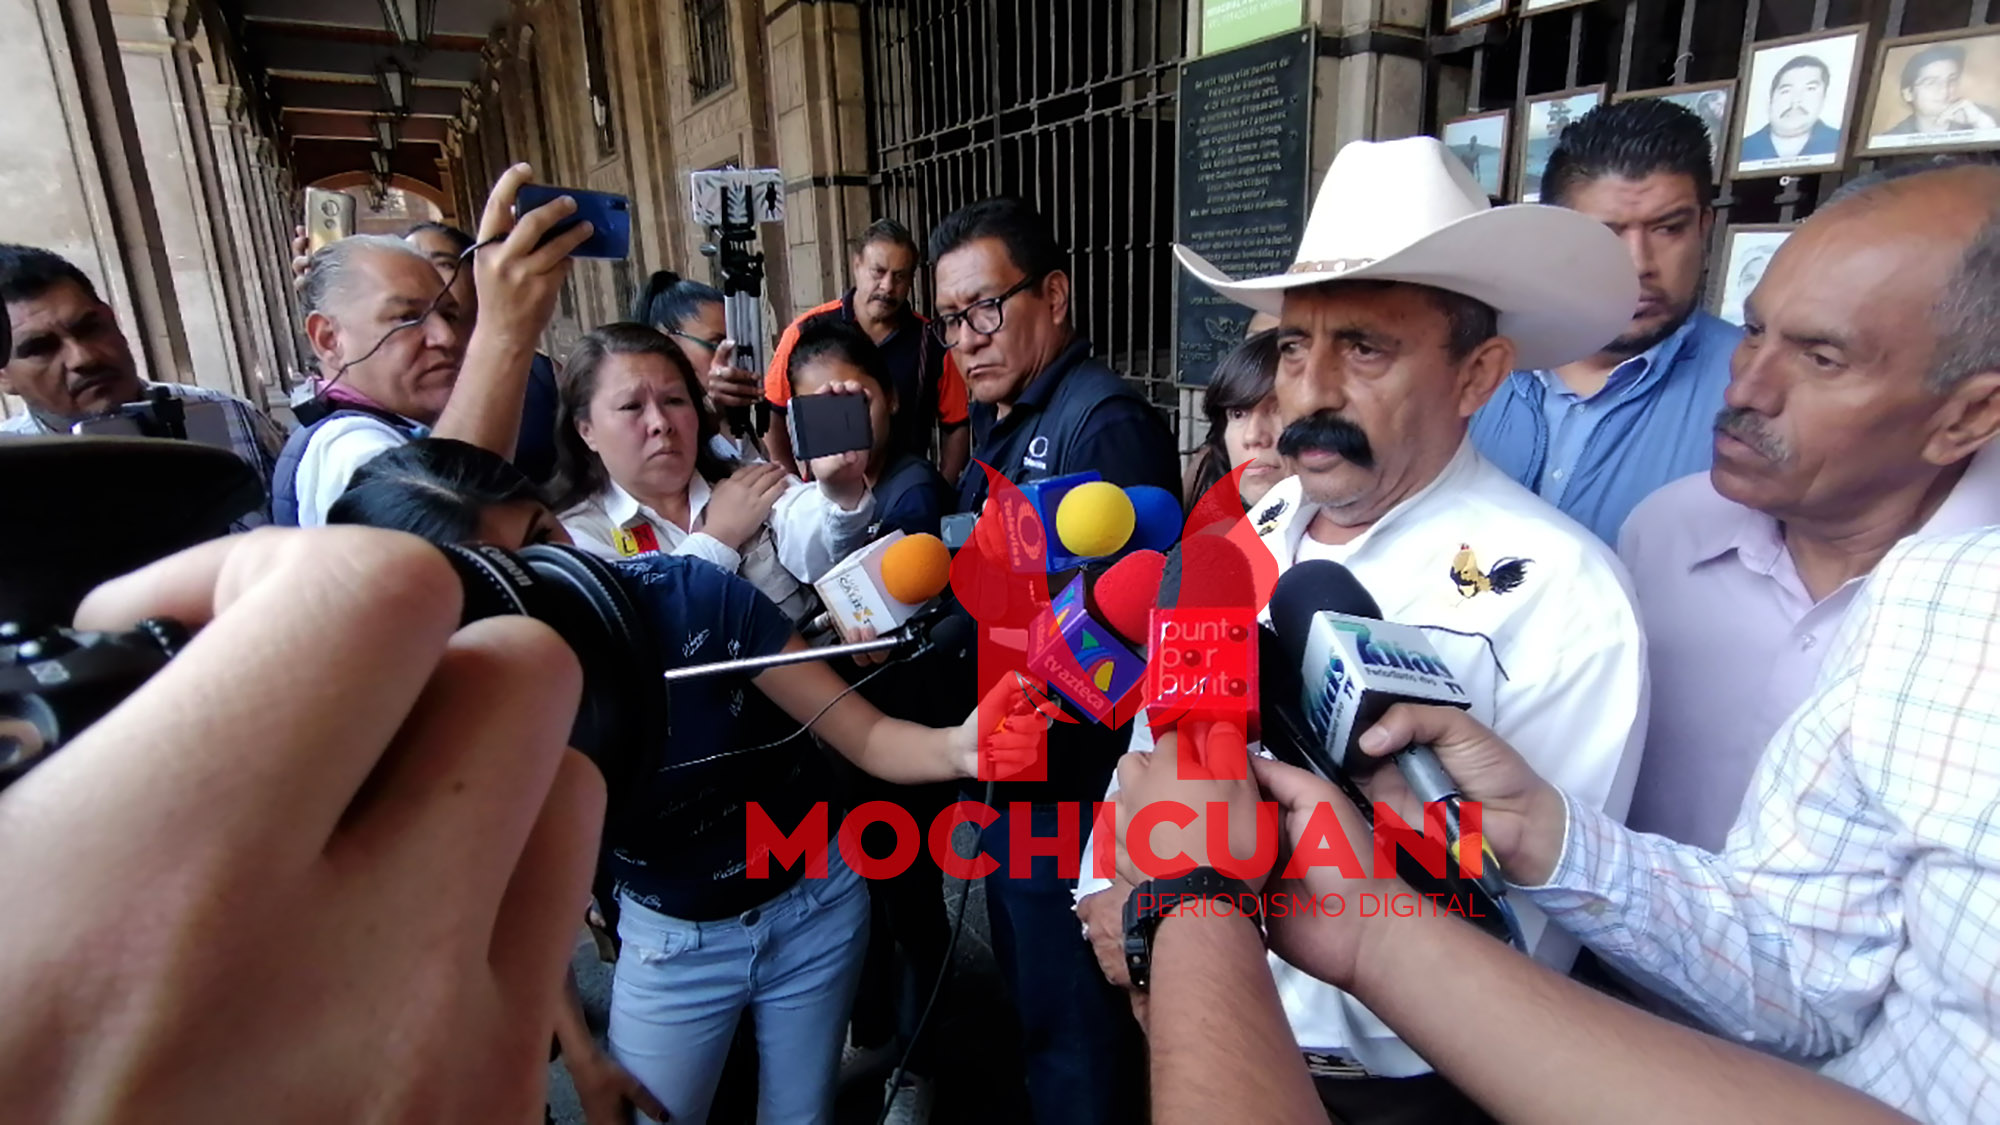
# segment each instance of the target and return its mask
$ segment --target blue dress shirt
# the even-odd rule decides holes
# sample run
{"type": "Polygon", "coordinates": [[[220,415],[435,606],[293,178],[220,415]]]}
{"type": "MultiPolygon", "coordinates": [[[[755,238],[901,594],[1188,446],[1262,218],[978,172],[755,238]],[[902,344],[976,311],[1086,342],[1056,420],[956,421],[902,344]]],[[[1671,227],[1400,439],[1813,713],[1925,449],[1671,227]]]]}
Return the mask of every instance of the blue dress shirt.
{"type": "Polygon", "coordinates": [[[1521,484],[1533,490],[1612,545],[1628,513],[1651,492],[1677,478],[1709,469],[1712,459],[1713,426],[1730,374],[1730,362],[1742,329],[1698,310],[1672,335],[1648,351],[1617,366],[1602,390],[1586,398],[1573,393],[1553,371],[1514,371],[1472,420],[1471,435],[1480,452],[1521,484]]]}

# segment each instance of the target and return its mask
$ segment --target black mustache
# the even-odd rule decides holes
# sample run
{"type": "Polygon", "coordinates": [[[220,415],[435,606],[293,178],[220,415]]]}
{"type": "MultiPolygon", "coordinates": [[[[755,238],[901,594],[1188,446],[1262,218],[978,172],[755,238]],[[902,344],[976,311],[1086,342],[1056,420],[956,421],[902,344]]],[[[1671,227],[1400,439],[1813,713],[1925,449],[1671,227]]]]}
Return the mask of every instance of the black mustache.
{"type": "Polygon", "coordinates": [[[1750,446],[1760,454],[1771,461],[1784,461],[1789,454],[1783,443],[1766,429],[1760,417],[1749,409],[1724,407],[1716,416],[1714,428],[1717,433],[1732,436],[1750,446]]]}
{"type": "Polygon", "coordinates": [[[1279,439],[1277,448],[1281,456],[1292,458],[1309,449],[1330,452],[1362,469],[1374,467],[1374,454],[1367,435],[1357,425],[1331,410],[1319,412],[1297,421],[1286,427],[1279,439]]]}

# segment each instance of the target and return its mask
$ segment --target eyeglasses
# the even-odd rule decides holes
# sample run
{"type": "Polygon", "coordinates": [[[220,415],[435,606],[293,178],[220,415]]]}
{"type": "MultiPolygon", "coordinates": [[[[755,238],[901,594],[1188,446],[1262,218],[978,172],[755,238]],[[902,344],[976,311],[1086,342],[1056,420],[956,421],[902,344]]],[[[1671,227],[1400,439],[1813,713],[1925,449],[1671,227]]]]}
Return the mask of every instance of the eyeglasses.
{"type": "Polygon", "coordinates": [[[701,346],[712,354],[718,351],[721,345],[721,340],[711,340],[704,337],[673,329],[667,329],[666,334],[674,337],[692,342],[701,346]]]}
{"type": "Polygon", "coordinates": [[[1027,277],[1000,295],[975,302],[958,312],[937,317],[929,326],[932,335],[947,349],[956,346],[962,327],[970,326],[974,332],[987,336],[997,334],[1004,325],[1004,305],[1007,300],[1038,283],[1039,278],[1027,277]]]}

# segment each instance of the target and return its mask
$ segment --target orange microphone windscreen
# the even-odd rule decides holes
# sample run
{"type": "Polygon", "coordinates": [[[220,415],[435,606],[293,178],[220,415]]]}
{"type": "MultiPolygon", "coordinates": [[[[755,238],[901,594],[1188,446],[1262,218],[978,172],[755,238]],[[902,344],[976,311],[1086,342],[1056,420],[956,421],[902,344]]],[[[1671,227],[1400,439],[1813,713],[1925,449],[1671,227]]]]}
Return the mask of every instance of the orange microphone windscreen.
{"type": "Polygon", "coordinates": [[[884,590],[889,596],[906,605],[920,605],[942,592],[950,578],[951,555],[940,538],[926,533],[919,533],[900,540],[886,548],[881,558],[881,571],[884,590]]]}

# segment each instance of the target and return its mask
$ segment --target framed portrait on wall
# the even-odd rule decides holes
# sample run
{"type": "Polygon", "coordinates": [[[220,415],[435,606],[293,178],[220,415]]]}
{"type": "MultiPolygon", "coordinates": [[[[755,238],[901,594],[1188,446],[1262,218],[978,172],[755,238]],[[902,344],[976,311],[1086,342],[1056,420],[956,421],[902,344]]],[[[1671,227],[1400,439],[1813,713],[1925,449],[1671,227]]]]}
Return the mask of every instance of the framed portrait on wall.
{"type": "Polygon", "coordinates": [[[1796,224],[1741,224],[1727,228],[1719,273],[1710,283],[1714,293],[1712,305],[1717,317],[1740,326],[1744,321],[1744,303],[1759,282],[1778,249],[1796,228],[1796,224]]]}
{"type": "Polygon", "coordinates": [[[1446,18],[1445,25],[1447,30],[1455,30],[1497,18],[1505,12],[1508,0],[1447,0],[1446,18]]]}
{"type": "Polygon", "coordinates": [[[1700,117],[1709,134],[1711,161],[1718,179],[1723,171],[1736,83],[1732,80],[1665,87],[1616,94],[1613,100],[1619,102],[1641,98],[1655,98],[1682,106],[1700,117]]]}
{"type": "Polygon", "coordinates": [[[1445,122],[1440,140],[1460,159],[1490,198],[1503,196],[1511,112],[1505,109],[1468,115],[1445,122]]]}
{"type": "Polygon", "coordinates": [[[1972,30],[1890,39],[1881,44],[1869,103],[1861,118],[1862,131],[1861,154],[1868,155],[2000,148],[2000,29],[1989,26],[1972,30]]]}
{"type": "Polygon", "coordinates": [[[1520,201],[1526,203],[1540,202],[1542,174],[1562,132],[1569,124],[1603,102],[1606,87],[1598,85],[1530,97],[1526,102],[1516,181],[1520,201]]]}
{"type": "Polygon", "coordinates": [[[1747,74],[1737,98],[1739,104],[1731,167],[1736,179],[1826,172],[1843,167],[1853,120],[1866,27],[1854,26],[1752,44],[1747,74]]]}

